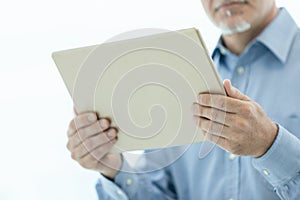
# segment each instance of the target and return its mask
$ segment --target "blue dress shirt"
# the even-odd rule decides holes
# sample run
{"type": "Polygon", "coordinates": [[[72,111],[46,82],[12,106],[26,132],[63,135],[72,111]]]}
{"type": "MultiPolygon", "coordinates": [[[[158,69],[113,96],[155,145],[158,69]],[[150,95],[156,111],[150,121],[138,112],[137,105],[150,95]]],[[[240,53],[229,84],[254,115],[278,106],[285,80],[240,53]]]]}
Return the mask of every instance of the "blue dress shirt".
{"type": "MultiPolygon", "coordinates": [[[[213,60],[222,78],[230,79],[233,85],[261,105],[271,119],[278,124],[279,130],[275,141],[268,151],[260,158],[255,158],[248,156],[237,156],[225,151],[216,146],[209,155],[199,160],[199,150],[203,143],[192,144],[182,156],[169,166],[153,172],[137,174],[120,171],[113,182],[101,176],[96,186],[100,200],[112,199],[130,200],[167,199],[194,200],[270,200],[283,199],[300,200],[300,194],[300,60],[300,33],[296,24],[285,9],[281,9],[278,15],[259,36],[250,43],[241,55],[237,56],[231,53],[219,42],[213,53],[213,60]]],[[[171,157],[186,146],[161,149],[160,157],[152,158],[156,163],[171,157]]],[[[123,162],[122,171],[130,167],[127,162],[123,162]]],[[[151,162],[146,160],[143,166],[146,167],[151,162]]]]}

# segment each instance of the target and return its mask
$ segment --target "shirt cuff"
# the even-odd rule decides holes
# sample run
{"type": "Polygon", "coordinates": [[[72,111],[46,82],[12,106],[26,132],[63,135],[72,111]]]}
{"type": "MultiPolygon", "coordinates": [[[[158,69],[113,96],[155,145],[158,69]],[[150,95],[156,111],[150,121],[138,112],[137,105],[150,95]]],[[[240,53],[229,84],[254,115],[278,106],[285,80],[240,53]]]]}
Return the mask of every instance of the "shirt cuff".
{"type": "Polygon", "coordinates": [[[261,157],[257,158],[253,158],[252,163],[255,168],[260,172],[273,187],[276,187],[290,180],[298,174],[300,170],[300,140],[284,128],[278,124],[278,133],[276,138],[274,142],[268,151],[261,157]]]}
{"type": "Polygon", "coordinates": [[[98,194],[98,199],[105,200],[117,200],[115,199],[122,200],[128,200],[128,199],[127,195],[123,192],[121,188],[120,188],[113,182],[105,177],[101,174],[100,173],[100,177],[96,185],[96,190],[98,194]]]}

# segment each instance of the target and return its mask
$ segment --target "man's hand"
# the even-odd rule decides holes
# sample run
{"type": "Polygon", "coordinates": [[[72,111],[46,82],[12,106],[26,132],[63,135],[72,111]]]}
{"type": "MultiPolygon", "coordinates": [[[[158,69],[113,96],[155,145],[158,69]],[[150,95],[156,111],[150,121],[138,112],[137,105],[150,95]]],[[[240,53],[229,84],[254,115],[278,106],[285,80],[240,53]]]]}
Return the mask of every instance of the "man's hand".
{"type": "Polygon", "coordinates": [[[68,140],[67,147],[71,153],[71,157],[79,163],[82,167],[100,172],[104,175],[112,179],[113,179],[119,170],[122,163],[120,154],[110,154],[109,152],[112,147],[117,139],[117,129],[110,127],[110,121],[104,118],[98,119],[96,113],[92,112],[88,112],[75,116],[74,118],[70,123],[68,131],[68,140]]]}
{"type": "Polygon", "coordinates": [[[277,127],[268,117],[261,107],[255,102],[232,86],[229,80],[224,80],[224,86],[228,96],[209,94],[199,94],[197,103],[194,103],[192,108],[195,122],[201,129],[208,140],[229,151],[234,154],[241,155],[249,155],[255,157],[260,157],[268,150],[275,140],[277,133],[277,127]]]}

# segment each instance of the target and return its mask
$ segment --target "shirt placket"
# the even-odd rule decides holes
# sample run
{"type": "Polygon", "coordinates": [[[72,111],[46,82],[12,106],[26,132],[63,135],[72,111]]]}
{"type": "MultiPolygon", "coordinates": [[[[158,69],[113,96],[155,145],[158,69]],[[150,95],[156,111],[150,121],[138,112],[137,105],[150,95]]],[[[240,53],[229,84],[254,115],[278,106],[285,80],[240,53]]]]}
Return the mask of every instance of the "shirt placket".
{"type": "Polygon", "coordinates": [[[232,79],[231,81],[233,86],[239,89],[242,93],[246,93],[248,85],[249,79],[248,81],[249,75],[249,66],[246,64],[242,62],[238,62],[236,66],[233,74],[232,79]]]}
{"type": "Polygon", "coordinates": [[[229,152],[228,152],[226,156],[227,156],[227,162],[229,162],[227,166],[228,166],[226,177],[227,177],[227,186],[226,184],[227,189],[226,191],[228,192],[225,199],[230,200],[238,200],[239,188],[240,170],[240,157],[229,152]]]}

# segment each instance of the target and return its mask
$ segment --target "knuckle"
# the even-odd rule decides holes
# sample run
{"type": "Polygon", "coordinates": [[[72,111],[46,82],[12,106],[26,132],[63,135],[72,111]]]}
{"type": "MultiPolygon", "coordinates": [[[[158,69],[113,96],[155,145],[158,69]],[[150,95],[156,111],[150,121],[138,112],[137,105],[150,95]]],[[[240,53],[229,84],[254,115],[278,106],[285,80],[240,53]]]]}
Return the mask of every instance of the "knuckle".
{"type": "Polygon", "coordinates": [[[68,133],[70,134],[72,132],[76,131],[76,127],[75,124],[74,119],[72,119],[69,124],[68,133]]]}
{"type": "Polygon", "coordinates": [[[250,116],[252,112],[252,110],[251,105],[250,107],[247,103],[247,105],[242,107],[242,113],[246,116],[250,116]]]}
{"type": "Polygon", "coordinates": [[[78,132],[78,136],[81,141],[83,141],[86,137],[90,131],[89,125],[88,127],[83,128],[79,130],[78,130],[77,134],[78,132]]]}
{"type": "Polygon", "coordinates": [[[216,103],[217,107],[221,108],[223,108],[221,109],[226,108],[226,99],[221,97],[217,98],[216,99],[216,103]]]}
{"type": "Polygon", "coordinates": [[[69,151],[71,148],[70,140],[69,140],[66,145],[66,147],[69,151]]]}
{"type": "Polygon", "coordinates": [[[74,161],[75,159],[76,161],[77,155],[75,151],[72,151],[71,153],[71,157],[74,161]]]}
{"type": "Polygon", "coordinates": [[[80,124],[81,124],[79,116],[75,117],[73,121],[74,121],[74,130],[78,131],[80,128],[80,124]]]}
{"type": "Polygon", "coordinates": [[[216,119],[218,118],[218,113],[214,108],[213,110],[212,108],[211,112],[210,116],[211,114],[211,119],[215,120],[216,119]]]}
{"type": "Polygon", "coordinates": [[[95,145],[95,141],[91,138],[86,139],[83,143],[84,147],[88,150],[89,150],[93,149],[95,145]]]}

